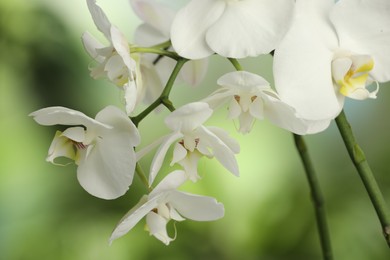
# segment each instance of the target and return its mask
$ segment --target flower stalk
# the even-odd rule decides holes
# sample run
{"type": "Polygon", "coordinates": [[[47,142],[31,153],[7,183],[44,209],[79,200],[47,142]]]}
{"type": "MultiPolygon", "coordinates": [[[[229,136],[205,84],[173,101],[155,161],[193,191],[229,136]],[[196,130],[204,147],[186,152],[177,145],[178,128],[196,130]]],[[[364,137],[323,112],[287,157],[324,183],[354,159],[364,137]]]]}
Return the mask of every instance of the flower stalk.
{"type": "Polygon", "coordinates": [[[157,99],[149,106],[142,112],[138,115],[132,118],[133,123],[134,123],[137,127],[140,121],[141,121],[156,108],[161,104],[162,104],[166,107],[171,111],[174,111],[175,109],[172,103],[169,99],[169,95],[175,81],[183,65],[189,60],[182,58],[177,61],[175,68],[174,68],[170,77],[168,80],[166,85],[163,91],[158,99],[157,99]]]}
{"type": "Polygon", "coordinates": [[[317,225],[323,256],[323,260],[329,260],[333,259],[333,255],[332,250],[326,215],[324,200],[315,171],[310,158],[307,147],[304,140],[302,136],[294,134],[294,138],[295,144],[303,164],[310,189],[311,196],[314,207],[317,225]]]}
{"type": "Polygon", "coordinates": [[[372,203],[374,207],[378,217],[381,224],[384,236],[389,247],[390,247],[390,215],[389,211],[388,206],[383,196],[370,167],[363,151],[357,143],[353,134],[352,129],[343,110],[336,119],[336,123],[345,145],[351,159],[364,185],[372,203]]]}

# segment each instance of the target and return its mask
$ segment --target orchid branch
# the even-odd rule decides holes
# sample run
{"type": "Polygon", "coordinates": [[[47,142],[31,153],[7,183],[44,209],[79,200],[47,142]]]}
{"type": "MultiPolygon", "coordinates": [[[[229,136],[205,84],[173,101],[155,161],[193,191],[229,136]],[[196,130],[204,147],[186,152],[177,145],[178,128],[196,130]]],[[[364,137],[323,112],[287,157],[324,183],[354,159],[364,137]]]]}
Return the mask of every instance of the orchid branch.
{"type": "Polygon", "coordinates": [[[242,71],[243,69],[243,68],[240,63],[239,63],[237,59],[233,58],[228,58],[228,59],[235,68],[237,71],[242,71]]]}
{"type": "Polygon", "coordinates": [[[142,168],[138,162],[136,165],[136,172],[138,176],[142,182],[147,188],[150,192],[152,189],[152,188],[149,184],[148,179],[147,179],[145,174],[142,168]]]}
{"type": "Polygon", "coordinates": [[[130,52],[133,53],[148,53],[155,54],[168,57],[177,61],[178,61],[183,58],[176,53],[177,52],[167,51],[169,50],[153,47],[131,47],[130,52]]]}
{"type": "Polygon", "coordinates": [[[166,107],[171,111],[174,111],[175,109],[172,103],[169,98],[170,93],[174,83],[180,71],[183,66],[188,60],[184,58],[180,58],[177,62],[170,76],[163,91],[158,99],[157,99],[142,112],[138,115],[132,118],[133,123],[134,123],[137,127],[140,121],[141,121],[156,108],[161,104],[162,104],[166,107]]]}
{"type": "Polygon", "coordinates": [[[350,157],[366,189],[372,203],[375,209],[381,224],[385,238],[390,247],[390,215],[388,207],[386,202],[383,196],[377,183],[363,151],[357,143],[353,134],[352,129],[343,110],[336,119],[336,123],[350,157]]]}
{"type": "Polygon", "coordinates": [[[158,48],[162,49],[169,48],[172,44],[170,40],[169,40],[167,41],[166,41],[162,43],[155,45],[154,45],[150,48],[158,48]]]}
{"type": "Polygon", "coordinates": [[[323,258],[325,260],[329,260],[333,259],[331,243],[326,216],[324,201],[323,197],[316,174],[309,155],[307,147],[304,140],[302,136],[294,134],[294,138],[295,144],[303,164],[310,189],[312,200],[314,206],[317,225],[322,250],[323,258]]]}

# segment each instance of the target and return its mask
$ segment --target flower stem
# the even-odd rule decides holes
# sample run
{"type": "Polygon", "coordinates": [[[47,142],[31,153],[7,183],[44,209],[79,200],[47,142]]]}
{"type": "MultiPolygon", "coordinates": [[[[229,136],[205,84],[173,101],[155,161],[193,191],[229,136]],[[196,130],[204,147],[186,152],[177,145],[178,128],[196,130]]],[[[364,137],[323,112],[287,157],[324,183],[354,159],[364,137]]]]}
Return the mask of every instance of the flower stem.
{"type": "Polygon", "coordinates": [[[148,180],[145,175],[143,170],[139,163],[137,163],[136,166],[136,172],[138,176],[149,191],[150,191],[154,188],[150,187],[148,180]]]}
{"type": "Polygon", "coordinates": [[[326,217],[324,201],[323,197],[315,171],[313,166],[304,140],[302,136],[294,134],[294,138],[295,144],[303,164],[308,182],[310,189],[312,200],[314,206],[317,225],[322,250],[323,258],[325,260],[329,260],[333,259],[331,243],[326,217]]]}
{"type": "Polygon", "coordinates": [[[159,48],[164,49],[168,48],[172,45],[170,40],[167,41],[153,46],[151,47],[154,48],[159,48]]]}
{"type": "Polygon", "coordinates": [[[386,202],[383,196],[377,183],[363,151],[357,143],[353,134],[352,129],[347,119],[345,114],[343,110],[336,119],[336,123],[350,157],[354,165],[357,170],[369,196],[372,203],[376,211],[378,217],[380,221],[385,238],[390,248],[390,216],[388,207],[386,202]]]}
{"type": "Polygon", "coordinates": [[[173,86],[174,83],[180,71],[183,66],[188,60],[184,58],[180,58],[177,62],[175,67],[172,72],[170,77],[167,82],[165,87],[159,98],[157,99],[143,111],[138,115],[132,118],[133,123],[134,123],[137,127],[140,121],[141,121],[156,108],[161,104],[162,104],[166,107],[171,111],[174,111],[175,109],[172,103],[169,99],[169,95],[173,86]]]}
{"type": "Polygon", "coordinates": [[[166,56],[178,61],[181,59],[182,59],[177,53],[163,49],[151,47],[131,47],[130,53],[148,53],[157,54],[162,56],[166,56]]]}
{"type": "Polygon", "coordinates": [[[238,61],[237,59],[232,58],[228,58],[228,59],[235,68],[237,71],[242,71],[243,69],[241,65],[238,61]]]}

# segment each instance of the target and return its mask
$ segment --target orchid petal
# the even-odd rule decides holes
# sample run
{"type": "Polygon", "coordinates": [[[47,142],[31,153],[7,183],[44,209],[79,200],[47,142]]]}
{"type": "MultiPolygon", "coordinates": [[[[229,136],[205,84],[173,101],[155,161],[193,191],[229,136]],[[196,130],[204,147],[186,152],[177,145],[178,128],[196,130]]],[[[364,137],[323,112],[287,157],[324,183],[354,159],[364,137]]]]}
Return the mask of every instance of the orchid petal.
{"type": "Polygon", "coordinates": [[[210,26],[220,17],[224,10],[226,5],[225,1],[205,0],[193,0],[187,4],[184,8],[180,9],[174,18],[171,29],[171,36],[172,46],[179,55],[191,59],[201,59],[213,54],[215,52],[206,44],[205,37],[206,33],[210,26]]]}
{"type": "Polygon", "coordinates": [[[63,107],[58,106],[56,107],[49,107],[38,110],[28,115],[32,116],[37,123],[43,125],[47,126],[52,125],[83,125],[88,128],[92,126],[97,126],[102,127],[107,129],[111,129],[112,127],[108,125],[99,122],[93,119],[78,111],[71,109],[63,107]]]}
{"type": "Polygon", "coordinates": [[[202,100],[204,102],[208,103],[211,109],[216,109],[221,106],[226,102],[232,98],[236,92],[226,87],[222,87],[220,88],[211,94],[207,97],[202,100]]]}
{"type": "Polygon", "coordinates": [[[170,164],[170,166],[172,166],[176,163],[184,159],[187,155],[188,150],[184,148],[182,144],[178,143],[176,143],[173,152],[173,156],[172,160],[170,164]]]}
{"type": "Polygon", "coordinates": [[[241,114],[242,113],[242,109],[240,105],[237,101],[236,99],[232,98],[229,105],[229,113],[228,115],[229,119],[234,119],[238,118],[241,114]]]}
{"type": "Polygon", "coordinates": [[[154,197],[159,195],[158,194],[171,190],[175,190],[176,189],[187,181],[187,177],[184,171],[180,170],[175,170],[166,176],[153,190],[149,195],[149,199],[154,197]]]}
{"type": "Polygon", "coordinates": [[[215,199],[211,197],[201,196],[182,192],[174,191],[169,194],[169,200],[171,205],[184,217],[192,220],[199,221],[210,221],[219,219],[224,216],[224,206],[215,199]]]}
{"type": "Polygon", "coordinates": [[[157,151],[152,161],[150,169],[149,182],[150,186],[153,182],[162,165],[167,152],[172,143],[176,142],[175,141],[183,136],[183,134],[179,132],[174,132],[163,140],[161,145],[157,151]]]}
{"type": "Polygon", "coordinates": [[[244,1],[229,1],[223,13],[216,22],[212,24],[206,35],[206,41],[212,50],[224,57],[241,58],[269,53],[276,48],[286,31],[290,22],[293,12],[294,4],[294,0],[264,0],[260,1],[256,0],[248,0],[244,1]]]}
{"type": "Polygon", "coordinates": [[[390,57],[389,53],[390,39],[390,17],[389,13],[390,7],[390,2],[386,0],[364,0],[360,1],[352,0],[343,0],[336,3],[330,14],[330,18],[339,37],[340,45],[341,48],[351,50],[356,53],[365,54],[369,54],[375,60],[375,65],[373,69],[370,73],[374,78],[380,82],[390,81],[390,57]]]}
{"type": "Polygon", "coordinates": [[[168,221],[167,219],[152,211],[147,214],[146,219],[147,226],[151,235],[152,235],[162,242],[166,245],[170,245],[168,244],[175,239],[171,238],[170,238],[167,232],[166,226],[168,221]]]}
{"type": "Polygon", "coordinates": [[[130,71],[135,70],[135,66],[136,66],[135,62],[130,56],[130,51],[128,43],[125,37],[122,32],[120,32],[118,28],[114,26],[111,26],[110,33],[111,33],[112,41],[114,47],[117,52],[123,60],[124,63],[130,71]]]}
{"type": "Polygon", "coordinates": [[[140,136],[137,128],[124,112],[116,107],[112,106],[108,106],[100,111],[96,116],[96,120],[114,127],[115,135],[120,137],[127,141],[124,142],[129,142],[132,147],[136,146],[140,144],[140,136]]]}
{"type": "Polygon", "coordinates": [[[208,68],[208,59],[204,58],[206,59],[195,60],[191,60],[185,63],[181,71],[181,76],[185,82],[191,85],[191,86],[195,86],[199,84],[204,78],[207,72],[208,68]]]}
{"type": "Polygon", "coordinates": [[[46,158],[46,161],[50,162],[54,164],[55,164],[54,160],[59,157],[65,157],[73,160],[76,158],[76,154],[73,146],[73,142],[67,138],[68,137],[63,136],[61,131],[57,131],[49,148],[48,155],[46,158]]]}
{"type": "Polygon", "coordinates": [[[87,4],[93,20],[97,28],[104,34],[106,38],[110,40],[111,38],[110,34],[110,30],[111,24],[104,12],[96,3],[96,0],[87,0],[87,4]]]}
{"type": "Polygon", "coordinates": [[[111,245],[113,240],[114,240],[124,235],[130,231],[138,222],[152,210],[157,207],[160,202],[167,194],[161,194],[149,200],[145,194],[136,205],[129,211],[126,214],[119,222],[112,233],[109,240],[111,245]]]}
{"type": "Polygon", "coordinates": [[[117,135],[114,133],[97,139],[96,144],[92,147],[88,145],[88,152],[84,160],[80,160],[79,166],[77,170],[77,177],[82,187],[88,192],[94,196],[104,199],[114,199],[123,195],[128,189],[132,182],[134,174],[136,162],[136,157],[131,145],[130,140],[124,139],[122,135],[117,135]]]}
{"type": "Polygon", "coordinates": [[[202,124],[212,115],[213,111],[206,102],[193,102],[188,104],[187,104],[174,111],[165,119],[165,123],[170,129],[175,130],[179,129],[183,133],[187,133],[192,131],[196,128],[202,124]]]}
{"type": "Polygon", "coordinates": [[[237,90],[241,88],[262,87],[266,88],[270,88],[269,85],[270,85],[268,81],[267,81],[262,77],[256,74],[245,71],[233,71],[235,72],[230,72],[225,74],[222,76],[217,80],[217,84],[221,86],[226,86],[237,90]]]}
{"type": "Polygon", "coordinates": [[[234,155],[234,152],[216,135],[211,131],[202,125],[200,128],[199,126],[199,133],[201,134],[200,139],[201,139],[209,144],[208,145],[212,148],[213,152],[214,155],[219,162],[228,170],[232,173],[237,176],[239,176],[239,171],[238,164],[234,155]]]}
{"type": "Polygon", "coordinates": [[[274,124],[282,128],[299,135],[311,134],[323,131],[329,126],[331,120],[320,120],[316,121],[306,120],[299,118],[296,113],[295,109],[283,102],[270,95],[263,95],[262,97],[265,103],[264,108],[264,117],[265,117],[274,124]]]}
{"type": "Polygon", "coordinates": [[[235,153],[239,153],[240,151],[240,146],[237,140],[234,139],[229,136],[228,132],[218,127],[217,127],[210,126],[206,128],[211,131],[213,133],[225,144],[229,147],[229,149],[235,153]]]}
{"type": "Polygon", "coordinates": [[[277,92],[282,100],[296,109],[298,114],[304,118],[310,120],[325,120],[335,118],[342,109],[342,101],[338,97],[333,87],[331,71],[331,62],[334,56],[332,49],[337,48],[337,39],[327,18],[327,14],[332,5],[332,1],[323,0],[317,1],[302,0],[297,2],[295,18],[291,27],[277,50],[276,48],[274,59],[274,75],[277,92]]]}
{"type": "Polygon", "coordinates": [[[134,110],[138,100],[137,99],[137,89],[136,82],[134,81],[129,81],[123,86],[125,103],[125,107],[127,115],[130,115],[134,110]]]}
{"type": "Polygon", "coordinates": [[[136,28],[136,29],[134,33],[134,42],[139,45],[144,46],[152,46],[166,41],[169,39],[169,35],[168,37],[164,35],[153,27],[150,25],[145,23],[140,25],[136,28]]]}
{"type": "Polygon", "coordinates": [[[89,32],[85,32],[82,36],[82,42],[85,49],[90,56],[94,59],[101,63],[103,60],[97,52],[96,50],[99,49],[104,48],[105,46],[93,37],[89,32]]]}
{"type": "Polygon", "coordinates": [[[82,127],[70,127],[72,128],[67,128],[61,135],[70,139],[76,142],[81,142],[85,141],[85,129],[82,127]]]}
{"type": "Polygon", "coordinates": [[[133,9],[139,18],[154,28],[161,33],[167,38],[169,38],[169,35],[172,21],[173,21],[175,15],[175,11],[166,6],[160,3],[154,1],[142,0],[130,0],[130,3],[133,9]]]}

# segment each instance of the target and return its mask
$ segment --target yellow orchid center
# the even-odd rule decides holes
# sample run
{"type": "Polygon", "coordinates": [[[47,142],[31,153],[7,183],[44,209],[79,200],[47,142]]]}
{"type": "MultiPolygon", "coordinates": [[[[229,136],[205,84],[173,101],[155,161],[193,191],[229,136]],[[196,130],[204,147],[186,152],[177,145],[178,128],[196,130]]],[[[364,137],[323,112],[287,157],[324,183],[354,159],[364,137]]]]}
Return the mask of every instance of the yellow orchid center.
{"type": "Polygon", "coordinates": [[[372,82],[369,77],[369,74],[374,67],[374,61],[371,56],[365,55],[352,55],[348,57],[343,57],[337,58],[332,61],[332,73],[333,79],[336,84],[339,88],[339,92],[343,95],[350,98],[359,100],[363,100],[369,98],[376,98],[376,94],[378,91],[378,86],[374,91],[370,92],[366,87],[372,82]]]}

